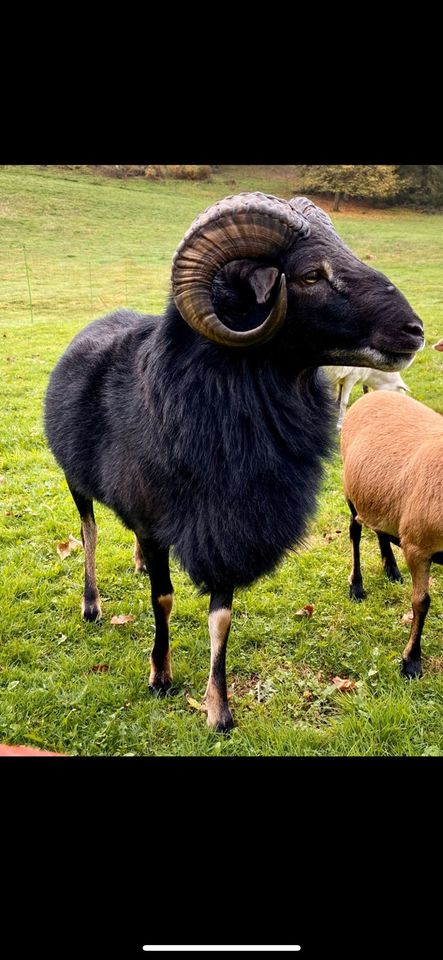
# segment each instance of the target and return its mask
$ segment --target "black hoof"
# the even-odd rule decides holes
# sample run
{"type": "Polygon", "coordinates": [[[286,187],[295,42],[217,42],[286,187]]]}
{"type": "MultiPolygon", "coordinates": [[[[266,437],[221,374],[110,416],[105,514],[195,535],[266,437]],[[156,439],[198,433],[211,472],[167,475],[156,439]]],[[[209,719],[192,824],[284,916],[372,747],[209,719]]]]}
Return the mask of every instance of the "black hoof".
{"type": "Polygon", "coordinates": [[[350,587],[350,598],[360,603],[366,597],[366,593],[361,586],[353,583],[350,587]]]}
{"type": "Polygon", "coordinates": [[[230,711],[227,711],[224,715],[215,720],[210,721],[208,717],[208,726],[216,733],[229,734],[234,726],[234,722],[230,711]]]}
{"type": "Polygon", "coordinates": [[[391,582],[396,582],[403,583],[403,578],[398,568],[390,566],[386,566],[385,571],[388,578],[391,582]]]}
{"type": "Polygon", "coordinates": [[[407,678],[412,679],[419,678],[422,676],[422,672],[421,661],[418,659],[402,659],[401,670],[401,674],[407,678]]]}
{"type": "Polygon", "coordinates": [[[159,698],[166,696],[170,692],[172,692],[172,683],[171,679],[156,678],[153,682],[149,684],[149,692],[153,695],[159,698]]]}
{"type": "Polygon", "coordinates": [[[94,622],[102,619],[102,614],[101,607],[96,603],[82,603],[82,616],[85,621],[90,622],[94,622]]]}

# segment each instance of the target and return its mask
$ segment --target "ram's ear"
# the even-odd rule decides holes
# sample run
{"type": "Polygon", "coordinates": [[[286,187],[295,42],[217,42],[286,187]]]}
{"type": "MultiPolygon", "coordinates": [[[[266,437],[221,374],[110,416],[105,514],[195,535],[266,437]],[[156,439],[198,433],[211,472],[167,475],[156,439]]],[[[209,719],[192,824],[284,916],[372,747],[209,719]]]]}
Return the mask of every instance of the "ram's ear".
{"type": "Polygon", "coordinates": [[[256,298],[258,304],[263,304],[267,302],[279,273],[277,268],[269,266],[257,267],[249,276],[249,282],[255,294],[256,298]]]}

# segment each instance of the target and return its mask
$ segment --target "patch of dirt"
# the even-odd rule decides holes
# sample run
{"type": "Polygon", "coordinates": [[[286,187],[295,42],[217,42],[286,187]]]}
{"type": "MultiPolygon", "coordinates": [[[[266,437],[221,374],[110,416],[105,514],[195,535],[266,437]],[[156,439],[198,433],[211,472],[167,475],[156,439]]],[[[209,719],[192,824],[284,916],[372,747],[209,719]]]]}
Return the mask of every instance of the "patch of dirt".
{"type": "MultiPolygon", "coordinates": [[[[370,200],[351,198],[340,200],[340,211],[333,211],[334,201],[334,194],[329,194],[318,195],[307,193],[305,195],[315,204],[322,208],[331,218],[343,216],[360,218],[362,216],[375,219],[386,218],[391,218],[394,214],[398,214],[399,207],[389,207],[385,208],[372,206],[370,200]]],[[[407,210],[403,206],[401,210],[407,210]]]]}
{"type": "Polygon", "coordinates": [[[9,204],[3,201],[0,204],[0,219],[17,219],[17,214],[11,209],[9,204]]]}
{"type": "Polygon", "coordinates": [[[442,668],[442,659],[439,657],[433,656],[425,659],[426,666],[429,672],[436,673],[441,672],[442,668]]]}
{"type": "Polygon", "coordinates": [[[259,674],[255,673],[246,676],[244,675],[233,675],[228,685],[230,689],[235,697],[243,697],[252,690],[254,690],[260,678],[259,674]]]}

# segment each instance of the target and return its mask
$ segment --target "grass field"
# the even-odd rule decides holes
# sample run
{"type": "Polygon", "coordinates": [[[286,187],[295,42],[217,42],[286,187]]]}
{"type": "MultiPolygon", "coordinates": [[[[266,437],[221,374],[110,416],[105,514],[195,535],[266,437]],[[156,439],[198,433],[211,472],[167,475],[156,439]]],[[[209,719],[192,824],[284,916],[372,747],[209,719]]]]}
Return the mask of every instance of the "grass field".
{"type": "MultiPolygon", "coordinates": [[[[55,549],[58,542],[79,534],[78,516],[62,476],[46,446],[42,426],[42,402],[50,370],[74,334],[91,319],[121,305],[158,313],[166,301],[172,253],[195,215],[223,194],[258,189],[288,197],[297,193],[296,174],[287,168],[225,167],[209,183],[120,181],[51,168],[0,167],[0,502],[1,572],[0,593],[0,741],[33,745],[70,754],[143,755],[443,755],[443,691],[441,630],[443,568],[433,567],[432,603],[424,629],[424,679],[411,684],[400,677],[398,663],[408,633],[400,618],[410,608],[410,580],[400,551],[396,551],[405,584],[389,584],[382,573],[374,536],[364,531],[361,551],[368,599],[360,605],[348,601],[349,546],[347,509],[342,495],[339,452],[328,466],[318,511],[311,526],[307,549],[286,559],[276,574],[237,594],[228,652],[228,681],[236,726],[229,739],[208,731],[204,714],[190,706],[186,697],[202,700],[208,673],[207,605],[174,561],[172,567],[175,601],[171,630],[175,694],[161,701],[147,693],[148,661],[154,627],[147,581],[133,575],[132,537],[103,506],[95,510],[99,529],[97,570],[104,615],[103,624],[84,624],[79,616],[84,564],[82,550],[61,561],[55,549]],[[330,681],[336,675],[358,681],[353,693],[341,693],[330,681]],[[120,627],[110,625],[112,615],[133,614],[136,621],[120,627]],[[299,618],[294,613],[306,604],[314,605],[313,617],[299,618]]],[[[403,375],[414,396],[443,413],[442,356],[428,346],[443,335],[443,216],[398,211],[353,210],[333,215],[337,230],[354,251],[396,282],[424,321],[427,346],[403,375]]]]}

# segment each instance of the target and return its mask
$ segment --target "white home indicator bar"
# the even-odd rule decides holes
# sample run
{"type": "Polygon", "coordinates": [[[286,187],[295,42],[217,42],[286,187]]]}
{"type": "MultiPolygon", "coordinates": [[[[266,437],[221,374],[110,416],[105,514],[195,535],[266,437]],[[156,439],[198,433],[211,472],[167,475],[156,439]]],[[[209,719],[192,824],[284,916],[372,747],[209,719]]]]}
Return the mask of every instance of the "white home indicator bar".
{"type": "Polygon", "coordinates": [[[161,946],[155,945],[144,945],[143,950],[148,952],[150,951],[154,952],[158,951],[165,952],[203,952],[207,951],[216,952],[229,952],[233,951],[246,952],[292,952],[301,950],[301,945],[265,945],[261,946],[257,945],[211,945],[207,946],[199,945],[165,945],[161,946]]]}

